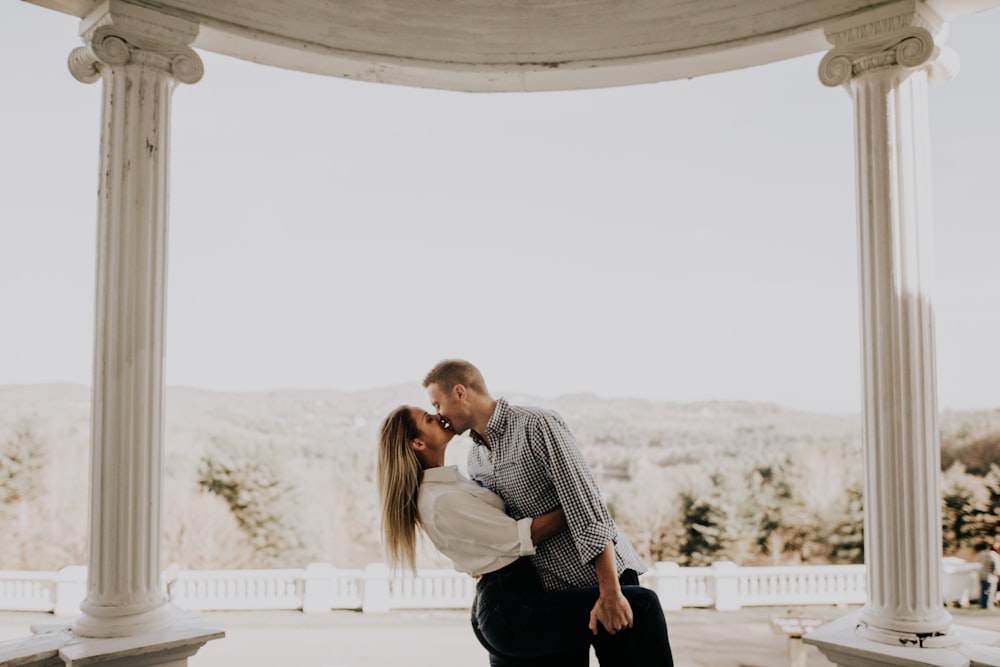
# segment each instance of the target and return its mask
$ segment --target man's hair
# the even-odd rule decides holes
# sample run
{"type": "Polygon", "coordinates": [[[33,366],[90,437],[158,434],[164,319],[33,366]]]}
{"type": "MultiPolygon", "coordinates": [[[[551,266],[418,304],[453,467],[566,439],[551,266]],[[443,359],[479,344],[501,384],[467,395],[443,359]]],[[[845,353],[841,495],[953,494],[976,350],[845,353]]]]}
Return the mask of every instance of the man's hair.
{"type": "Polygon", "coordinates": [[[428,372],[423,381],[423,386],[426,388],[433,384],[439,385],[444,391],[451,391],[455,386],[460,384],[473,391],[482,394],[488,394],[485,382],[481,373],[474,365],[467,361],[458,359],[448,359],[440,362],[428,372]]]}

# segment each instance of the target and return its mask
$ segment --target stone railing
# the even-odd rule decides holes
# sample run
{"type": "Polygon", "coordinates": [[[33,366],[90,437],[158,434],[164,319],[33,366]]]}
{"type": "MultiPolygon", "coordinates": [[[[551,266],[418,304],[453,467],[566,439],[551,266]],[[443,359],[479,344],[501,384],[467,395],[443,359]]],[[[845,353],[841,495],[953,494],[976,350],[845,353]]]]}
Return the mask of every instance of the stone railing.
{"type": "MultiPolygon", "coordinates": [[[[471,577],[449,570],[420,570],[416,576],[391,573],[385,565],[374,564],[362,569],[338,569],[329,564],[312,564],[303,569],[182,571],[163,580],[169,597],[176,606],[192,611],[251,610],[283,609],[322,612],[336,609],[384,612],[396,609],[460,609],[469,607],[476,585],[471,577]]],[[[683,568],[672,562],[659,562],[641,577],[642,584],[656,590],[666,611],[698,607],[729,611],[751,606],[862,604],[866,601],[865,565],[761,567],[740,567],[728,562],[718,562],[709,567],[683,568]]],[[[0,571],[0,610],[53,612],[58,615],[76,615],[85,593],[86,568],[77,566],[54,572],[22,572],[0,571]]],[[[977,564],[946,557],[943,562],[944,603],[967,604],[978,596],[977,564]]]]}
{"type": "Polygon", "coordinates": [[[647,576],[653,580],[646,584],[657,590],[665,609],[679,609],[686,606],[697,607],[713,607],[719,610],[737,610],[746,606],[770,606],[824,604],[863,604],[866,599],[866,570],[864,565],[805,566],[789,567],[739,567],[729,562],[719,562],[705,568],[681,568],[673,563],[659,563],[647,576]]]}

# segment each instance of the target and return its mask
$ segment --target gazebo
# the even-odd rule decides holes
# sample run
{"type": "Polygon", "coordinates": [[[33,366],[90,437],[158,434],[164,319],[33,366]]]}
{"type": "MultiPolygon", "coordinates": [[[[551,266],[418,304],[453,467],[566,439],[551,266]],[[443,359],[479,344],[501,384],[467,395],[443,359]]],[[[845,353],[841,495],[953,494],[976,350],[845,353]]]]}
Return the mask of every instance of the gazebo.
{"type": "Polygon", "coordinates": [[[854,102],[863,387],[865,530],[868,600],[862,609],[810,633],[806,638],[837,665],[903,665],[1000,666],[1000,634],[956,626],[941,603],[941,528],[934,319],[931,293],[932,263],[927,83],[948,81],[957,71],[957,57],[943,44],[949,20],[999,6],[1000,0],[827,0],[734,2],[663,0],[450,1],[212,0],[135,0],[28,0],[36,5],[78,17],[83,45],[69,52],[69,69],[79,81],[103,85],[99,184],[96,321],[93,375],[88,580],[82,614],[65,627],[46,628],[8,648],[21,666],[62,664],[183,665],[203,644],[224,634],[168,603],[161,585],[160,541],[164,331],[171,92],[176,83],[196,84],[204,73],[197,48],[274,66],[372,82],[473,92],[546,91],[617,86],[675,80],[826,51],[817,76],[824,86],[843,86],[854,102]]]}

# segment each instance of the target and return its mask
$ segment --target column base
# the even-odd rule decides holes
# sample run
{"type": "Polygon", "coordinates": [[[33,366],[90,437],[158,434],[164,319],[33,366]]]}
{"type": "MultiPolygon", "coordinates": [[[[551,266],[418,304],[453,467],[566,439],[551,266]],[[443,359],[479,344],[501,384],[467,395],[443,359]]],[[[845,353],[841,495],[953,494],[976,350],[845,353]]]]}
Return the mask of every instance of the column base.
{"type": "Polygon", "coordinates": [[[31,658],[36,657],[43,661],[37,665],[64,665],[68,666],[99,665],[139,667],[148,666],[169,667],[185,667],[188,658],[196,653],[207,641],[225,637],[225,632],[209,625],[191,613],[166,604],[165,609],[170,621],[166,628],[142,634],[123,637],[87,637],[74,634],[67,623],[43,624],[31,627],[36,636],[29,640],[20,640],[23,644],[21,658],[28,661],[15,663],[32,665],[31,658]]]}
{"type": "Polygon", "coordinates": [[[861,613],[855,612],[824,625],[803,637],[804,643],[816,646],[829,661],[841,667],[985,667],[1000,667],[1000,633],[964,626],[952,626],[950,631],[957,639],[956,645],[946,647],[933,647],[897,642],[892,644],[867,638],[860,633],[861,613]]]}
{"type": "Polygon", "coordinates": [[[134,636],[165,629],[174,621],[171,607],[164,603],[152,609],[134,614],[126,614],[122,608],[93,608],[82,604],[83,614],[71,622],[71,629],[75,634],[84,637],[105,638],[134,636]],[[98,609],[102,610],[98,613],[92,613],[98,609]]]}
{"type": "Polygon", "coordinates": [[[911,646],[921,648],[949,648],[957,646],[961,643],[961,638],[950,624],[945,631],[931,632],[915,632],[882,628],[873,625],[863,619],[863,615],[858,620],[856,631],[858,636],[873,641],[896,646],[911,646]]]}

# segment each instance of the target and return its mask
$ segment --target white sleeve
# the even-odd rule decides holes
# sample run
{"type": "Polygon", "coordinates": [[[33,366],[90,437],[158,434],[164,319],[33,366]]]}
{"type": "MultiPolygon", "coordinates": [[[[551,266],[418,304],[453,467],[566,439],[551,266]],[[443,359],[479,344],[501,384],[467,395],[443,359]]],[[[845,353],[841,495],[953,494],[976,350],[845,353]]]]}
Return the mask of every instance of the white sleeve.
{"type": "Polygon", "coordinates": [[[432,540],[440,551],[450,557],[448,546],[461,547],[466,552],[473,551],[484,556],[521,556],[534,555],[535,547],[531,540],[531,524],[533,519],[529,517],[516,521],[499,509],[467,493],[455,492],[440,495],[434,502],[432,510],[434,514],[433,522],[443,544],[439,544],[437,539],[432,540]]]}

